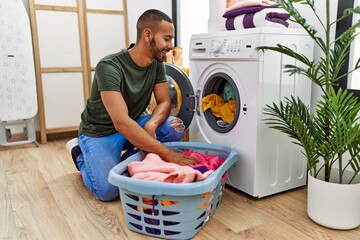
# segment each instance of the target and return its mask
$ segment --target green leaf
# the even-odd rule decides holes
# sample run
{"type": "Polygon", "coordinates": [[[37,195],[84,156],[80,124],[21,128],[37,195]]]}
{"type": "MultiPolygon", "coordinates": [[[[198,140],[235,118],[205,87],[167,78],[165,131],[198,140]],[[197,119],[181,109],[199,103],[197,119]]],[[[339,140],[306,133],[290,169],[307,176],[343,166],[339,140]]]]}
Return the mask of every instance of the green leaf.
{"type": "MultiPolygon", "coordinates": [[[[346,9],[340,17],[333,22],[330,21],[330,9],[325,9],[326,15],[324,19],[317,14],[313,0],[278,0],[279,6],[285,9],[291,16],[291,20],[301,25],[319,48],[321,57],[313,60],[283,45],[269,46],[261,46],[256,49],[263,51],[274,51],[288,56],[296,60],[294,64],[288,64],[284,66],[284,71],[290,75],[303,75],[319,86],[322,92],[321,98],[317,100],[314,114],[311,114],[309,108],[297,97],[291,96],[278,104],[272,103],[264,107],[265,123],[270,127],[288,135],[294,143],[300,146],[308,161],[308,165],[316,177],[320,170],[325,169],[325,175],[329,177],[333,166],[337,164],[341,174],[349,167],[354,171],[354,178],[360,171],[360,103],[354,95],[346,90],[340,89],[335,92],[334,87],[339,85],[339,80],[360,67],[360,58],[355,60],[355,67],[344,73],[340,70],[345,66],[351,45],[359,34],[356,30],[360,27],[360,20],[355,23],[334,40],[331,33],[335,30],[336,24],[347,19],[355,14],[360,14],[360,7],[346,9]],[[321,34],[312,26],[308,24],[306,20],[295,7],[295,4],[307,5],[315,16],[311,19],[319,21],[317,25],[321,27],[321,34]]],[[[330,6],[330,0],[326,0],[326,7],[330,6]]]]}

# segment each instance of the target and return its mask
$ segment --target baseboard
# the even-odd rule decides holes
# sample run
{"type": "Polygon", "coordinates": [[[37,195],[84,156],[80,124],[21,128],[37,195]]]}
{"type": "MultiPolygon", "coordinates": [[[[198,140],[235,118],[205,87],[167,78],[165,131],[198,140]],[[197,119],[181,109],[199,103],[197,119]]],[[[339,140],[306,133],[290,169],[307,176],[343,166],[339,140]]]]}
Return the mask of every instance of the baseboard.
{"type": "MultiPolygon", "coordinates": [[[[54,133],[48,133],[47,136],[47,140],[49,141],[53,140],[57,140],[73,138],[78,136],[78,131],[66,131],[68,132],[54,133]]],[[[8,142],[13,142],[26,140],[29,138],[22,133],[14,133],[16,134],[11,134],[11,136],[8,140],[8,142]]],[[[40,131],[36,131],[36,138],[39,143],[40,141],[40,131]]]]}

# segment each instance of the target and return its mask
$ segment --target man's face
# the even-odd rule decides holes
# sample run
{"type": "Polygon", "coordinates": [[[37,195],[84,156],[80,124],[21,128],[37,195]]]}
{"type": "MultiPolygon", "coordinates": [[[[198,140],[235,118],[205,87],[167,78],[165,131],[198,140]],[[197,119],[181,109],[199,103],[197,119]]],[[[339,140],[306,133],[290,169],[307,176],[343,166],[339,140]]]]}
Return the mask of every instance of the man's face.
{"type": "Polygon", "coordinates": [[[161,23],[158,31],[154,33],[154,35],[150,43],[149,49],[153,56],[157,61],[161,62],[165,61],[166,53],[172,49],[173,49],[173,45],[172,41],[174,37],[174,28],[173,24],[165,21],[162,21],[161,23]]]}

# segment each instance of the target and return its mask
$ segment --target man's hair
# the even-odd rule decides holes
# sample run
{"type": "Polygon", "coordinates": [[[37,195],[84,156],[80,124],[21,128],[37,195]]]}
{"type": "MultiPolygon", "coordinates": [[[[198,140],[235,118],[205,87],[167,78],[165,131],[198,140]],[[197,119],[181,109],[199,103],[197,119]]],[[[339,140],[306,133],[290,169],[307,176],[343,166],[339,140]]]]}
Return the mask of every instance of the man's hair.
{"type": "Polygon", "coordinates": [[[139,18],[137,22],[137,39],[138,41],[141,37],[142,33],[145,28],[148,28],[152,30],[152,31],[156,31],[159,23],[161,23],[161,21],[165,21],[171,23],[173,23],[172,19],[167,15],[161,11],[156,9],[150,9],[146,11],[139,17],[139,18]]]}

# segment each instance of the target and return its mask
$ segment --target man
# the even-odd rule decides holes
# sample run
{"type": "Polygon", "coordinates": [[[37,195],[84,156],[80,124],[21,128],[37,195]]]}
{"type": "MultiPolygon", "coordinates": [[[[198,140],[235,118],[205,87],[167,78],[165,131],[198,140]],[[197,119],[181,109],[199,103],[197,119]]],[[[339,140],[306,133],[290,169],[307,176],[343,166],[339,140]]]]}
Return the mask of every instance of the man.
{"type": "Polygon", "coordinates": [[[184,127],[181,120],[175,117],[169,116],[171,105],[169,85],[166,80],[164,61],[167,52],[173,48],[174,28],[172,21],[167,15],[160,11],[152,9],[144,12],[137,21],[137,38],[136,43],[132,48],[105,57],[97,65],[91,92],[86,107],[81,116],[81,122],[79,132],[79,137],[68,142],[67,147],[71,152],[75,164],[81,173],[85,184],[99,200],[108,201],[112,200],[119,196],[118,188],[107,181],[109,170],[119,163],[121,159],[134,153],[134,149],[141,149],[143,155],[149,152],[157,154],[166,161],[176,163],[181,165],[196,164],[197,160],[171,150],[161,143],[167,141],[179,141],[184,133],[184,127]],[[157,104],[151,115],[143,115],[153,91],[157,104]],[[128,150],[125,154],[121,157],[122,150],[128,150]]]}

